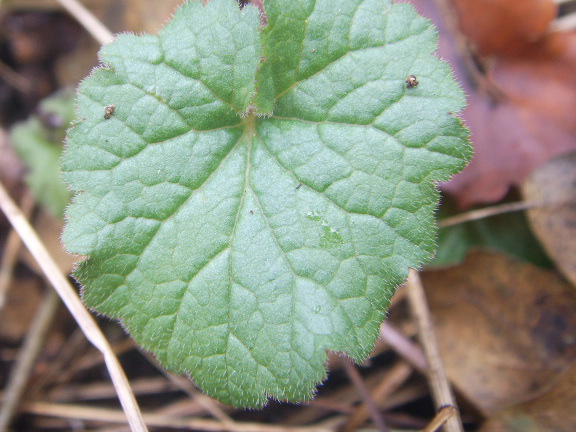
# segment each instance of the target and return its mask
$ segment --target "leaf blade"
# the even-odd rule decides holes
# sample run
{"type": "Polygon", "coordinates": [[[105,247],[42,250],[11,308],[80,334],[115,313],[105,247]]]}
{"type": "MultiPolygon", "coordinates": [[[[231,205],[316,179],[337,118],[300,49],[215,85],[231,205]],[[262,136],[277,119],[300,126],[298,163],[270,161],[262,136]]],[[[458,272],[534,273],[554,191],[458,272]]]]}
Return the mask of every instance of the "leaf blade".
{"type": "Polygon", "coordinates": [[[121,320],[140,345],[154,352],[165,367],[190,374],[205,391],[223,402],[246,407],[261,407],[269,397],[294,401],[312,398],[315,385],[325,377],[325,350],[346,352],[358,361],[369,355],[394,288],[406,278],[408,267],[416,267],[433,254],[435,229],[433,213],[439,197],[431,180],[443,180],[462,167],[469,156],[466,130],[447,111],[458,111],[464,100],[447,67],[431,55],[435,46],[434,31],[412,9],[383,0],[359,0],[339,5],[324,0],[295,2],[266,1],[270,28],[262,34],[265,61],[262,65],[256,8],[241,13],[232,0],[214,0],[204,7],[197,2],[186,4],[157,36],[122,36],[101,51],[106,67],[98,70],[79,87],[80,122],[70,131],[63,166],[68,183],[79,193],[70,209],[64,239],[69,251],[90,255],[75,274],[86,288],[82,299],[91,307],[121,320]],[[410,42],[413,52],[396,65],[379,39],[410,42]],[[423,78],[420,87],[407,89],[404,81],[415,69],[423,78]],[[381,28],[373,25],[374,15],[390,21],[390,14],[401,24],[381,28]],[[331,25],[330,44],[318,37],[331,25]],[[441,93],[436,104],[428,101],[435,91],[441,93]],[[258,118],[252,111],[267,112],[268,118],[258,118]],[[365,47],[344,52],[351,43],[365,47]],[[105,117],[105,108],[114,105],[113,113],[105,117]],[[376,34],[361,32],[369,24],[376,34]],[[414,27],[415,36],[401,37],[414,27]],[[385,13],[373,15],[376,7],[385,13]]]}

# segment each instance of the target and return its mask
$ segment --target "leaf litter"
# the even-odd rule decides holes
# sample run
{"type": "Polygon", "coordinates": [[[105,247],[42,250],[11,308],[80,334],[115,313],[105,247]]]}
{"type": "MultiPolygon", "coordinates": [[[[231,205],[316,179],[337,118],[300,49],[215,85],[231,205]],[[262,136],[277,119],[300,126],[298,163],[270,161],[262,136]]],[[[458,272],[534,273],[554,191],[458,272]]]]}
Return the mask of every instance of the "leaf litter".
{"type": "Polygon", "coordinates": [[[523,193],[526,200],[540,205],[528,210],[527,215],[533,230],[549,255],[555,262],[558,268],[571,283],[576,287],[576,150],[553,158],[533,171],[523,185],[523,193]]]}
{"type": "Polygon", "coordinates": [[[576,359],[576,341],[573,336],[576,331],[576,290],[554,272],[542,269],[496,252],[478,250],[470,254],[462,265],[453,268],[424,272],[423,278],[448,374],[457,387],[487,415],[492,415],[504,408],[525,402],[536,397],[572,365],[576,359]]]}
{"type": "Polygon", "coordinates": [[[462,208],[500,201],[511,188],[519,188],[531,171],[551,157],[576,148],[576,124],[572,113],[576,111],[576,31],[550,32],[550,25],[555,16],[556,7],[551,0],[542,1],[532,0],[519,3],[502,1],[454,2],[454,12],[460,21],[455,23],[470,39],[465,42],[448,31],[437,2],[414,0],[414,4],[420,12],[435,22],[440,32],[440,55],[453,65],[457,78],[468,94],[468,104],[462,115],[471,131],[474,145],[474,156],[468,167],[451,181],[443,185],[443,190],[455,197],[462,208]],[[463,51],[476,62],[474,67],[464,61],[463,51]],[[475,81],[473,72],[483,77],[484,81],[475,81]]]}
{"type": "MultiPolygon", "coordinates": [[[[504,77],[499,84],[504,88],[518,78],[517,84],[524,82],[535,83],[536,90],[531,89],[531,106],[521,112],[516,106],[502,111],[512,113],[507,121],[498,122],[500,132],[506,132],[495,140],[502,147],[503,143],[516,142],[509,137],[515,134],[505,131],[519,125],[523,127],[531,122],[522,119],[531,119],[547,133],[561,138],[571,133],[570,120],[567,116],[572,105],[568,97],[573,94],[570,76],[573,70],[561,64],[564,60],[570,65],[570,56],[557,54],[542,62],[553,66],[539,66],[540,60],[534,57],[531,62],[523,61],[526,65],[523,69],[510,67],[507,74],[499,72],[504,77]],[[538,78],[538,74],[545,76],[550,84],[543,86],[554,89],[553,96],[547,97],[543,88],[539,88],[545,80],[538,78]],[[539,120],[537,99],[550,102],[542,105],[543,117],[539,120]],[[561,75],[567,78],[564,88],[558,79],[561,75]],[[558,112],[553,106],[558,95],[558,112]],[[554,124],[560,129],[557,133],[553,129],[554,124]]],[[[67,394],[66,400],[82,401],[87,397],[115,400],[114,392],[106,382],[101,381],[99,361],[92,350],[84,348],[71,355],[65,353],[67,344],[61,345],[70,336],[61,327],[53,330],[51,347],[46,357],[38,363],[38,375],[46,368],[52,368],[55,378],[45,384],[41,391],[60,388],[67,394]],[[65,356],[68,360],[67,366],[54,369],[52,359],[62,360],[65,356]]],[[[573,395],[573,372],[569,369],[549,377],[549,390],[527,401],[495,413],[491,420],[483,426],[487,432],[504,425],[524,431],[535,425],[540,428],[553,428],[569,431],[574,429],[570,414],[574,409],[564,411],[563,407],[575,399],[573,395]]],[[[320,427],[327,418],[354,412],[357,401],[352,390],[346,383],[346,378],[339,372],[338,361],[332,359],[333,371],[328,382],[321,388],[317,400],[312,404],[299,407],[290,407],[274,403],[261,413],[232,412],[236,420],[244,420],[293,425],[316,424],[320,427]]],[[[456,190],[463,206],[497,200],[511,184],[519,185],[523,174],[517,175],[510,169],[506,176],[501,175],[510,166],[503,162],[500,167],[497,159],[508,154],[504,149],[487,145],[490,153],[497,156],[491,159],[497,169],[492,170],[489,156],[486,162],[475,168],[474,180],[480,180],[476,186],[470,181],[456,190]],[[472,192],[469,200],[465,195],[472,192]]],[[[207,415],[204,407],[191,400],[178,400],[175,387],[157,382],[127,339],[105,321],[101,324],[107,328],[110,335],[122,346],[123,360],[131,366],[133,376],[138,379],[133,383],[138,390],[142,386],[151,388],[156,402],[160,396],[166,403],[161,410],[174,409],[184,406],[187,412],[199,416],[207,415]]],[[[425,423],[418,423],[414,420],[432,409],[422,401],[427,392],[421,379],[416,381],[414,376],[411,381],[402,386],[384,401],[379,401],[389,423],[402,427],[423,428],[425,423]],[[420,404],[416,412],[402,408],[407,402],[419,400],[420,404]],[[407,422],[406,413],[411,417],[411,423],[407,422]]],[[[389,368],[391,352],[379,344],[370,365],[363,369],[364,379],[371,385],[375,385],[389,368]]],[[[61,430],[69,430],[67,420],[49,419],[36,416],[27,416],[27,430],[42,430],[59,422],[61,430]]],[[[523,160],[534,161],[534,167],[548,158],[548,152],[529,140],[534,145],[521,147],[534,154],[529,157],[520,152],[523,160]]],[[[467,121],[474,135],[488,123],[493,122],[494,118],[484,114],[477,126],[467,121]]],[[[510,299],[499,297],[502,307],[501,316],[505,318],[516,305],[510,299]]],[[[476,334],[467,337],[460,334],[460,346],[474,346],[476,334]]],[[[564,333],[552,324],[549,334],[551,340],[556,340],[564,333]]],[[[481,423],[483,419],[468,411],[467,416],[468,425],[481,423]]],[[[441,39],[443,57],[450,58],[457,52],[445,49],[445,40],[441,39]]],[[[486,272],[485,266],[474,272],[469,269],[469,280],[474,280],[478,275],[486,272]]],[[[570,313],[559,307],[556,311],[556,317],[570,313]]],[[[516,65],[522,61],[513,59],[501,64],[516,65]]],[[[417,3],[418,10],[423,13],[429,6],[417,3]]],[[[557,49],[558,53],[566,52],[563,40],[557,49]]],[[[0,162],[6,162],[4,150],[0,150],[0,162]]],[[[492,109],[490,103],[480,104],[488,112],[492,109]]],[[[505,364],[504,352],[509,352],[503,347],[500,364],[505,364]]],[[[557,364],[566,358],[559,354],[554,360],[557,364]]],[[[411,334],[409,323],[403,327],[407,334],[411,334]]],[[[542,314],[537,306],[533,311],[538,317],[542,314]]],[[[148,391],[136,390],[145,398],[148,391]]],[[[545,277],[542,282],[543,287],[548,284],[549,279],[545,277]]],[[[0,235],[4,235],[7,227],[4,223],[0,235]]],[[[466,82],[464,74],[460,74],[460,82],[466,82]]],[[[564,35],[560,35],[558,39],[569,39],[564,35]]],[[[0,176],[6,173],[6,169],[1,169],[0,176]]],[[[501,380],[506,381],[507,377],[504,373],[501,380]]],[[[500,71],[504,66],[500,65],[496,70],[500,71]]],[[[451,351],[444,355],[449,359],[451,351]]],[[[516,92],[522,94],[522,87],[516,92]]],[[[456,325],[466,324],[465,320],[456,325]]],[[[524,136],[524,132],[514,135],[524,136]]],[[[8,169],[15,164],[7,164],[8,169]]],[[[547,387],[543,379],[542,387],[547,387]]],[[[497,265],[492,260],[490,265],[497,265]]],[[[468,86],[467,93],[472,92],[468,86]]]]}

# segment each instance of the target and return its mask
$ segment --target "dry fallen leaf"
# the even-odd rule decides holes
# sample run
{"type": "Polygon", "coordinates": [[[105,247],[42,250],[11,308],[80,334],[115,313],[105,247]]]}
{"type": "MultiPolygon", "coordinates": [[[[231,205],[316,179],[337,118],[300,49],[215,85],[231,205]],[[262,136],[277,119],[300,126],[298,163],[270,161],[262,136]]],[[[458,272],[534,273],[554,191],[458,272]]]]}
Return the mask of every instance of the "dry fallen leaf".
{"type": "Polygon", "coordinates": [[[534,208],[527,211],[528,220],[534,232],[546,251],[566,278],[576,287],[576,151],[568,153],[554,158],[535,170],[524,184],[523,191],[525,200],[530,202],[543,203],[543,206],[534,208]]]}
{"type": "Polygon", "coordinates": [[[423,279],[434,320],[441,350],[449,377],[463,393],[488,416],[508,407],[529,400],[538,395],[576,359],[576,341],[574,337],[576,330],[576,291],[560,277],[554,273],[494,252],[477,251],[470,254],[462,265],[451,269],[423,272],[423,279]]]}
{"type": "Polygon", "coordinates": [[[558,52],[550,56],[516,59],[499,60],[491,73],[492,80],[505,92],[505,99],[500,102],[492,102],[468,87],[470,92],[469,105],[463,114],[467,124],[470,128],[475,149],[475,155],[471,163],[455,181],[445,185],[445,190],[457,193],[461,206],[468,206],[474,203],[498,201],[505,195],[510,186],[519,186],[534,168],[553,156],[576,149],[576,124],[573,114],[576,110],[576,48],[576,33],[556,35],[558,52]]]}
{"type": "Polygon", "coordinates": [[[526,0],[520,1],[498,0],[451,0],[454,6],[462,32],[469,39],[482,55],[512,56],[529,54],[535,44],[542,40],[546,35],[550,24],[557,15],[557,7],[553,0],[526,0]]]}
{"type": "MultiPolygon", "coordinates": [[[[479,83],[471,79],[471,70],[464,63],[461,50],[452,35],[447,32],[444,18],[433,2],[421,0],[411,0],[420,12],[431,19],[440,27],[440,46],[439,55],[454,66],[456,75],[468,95],[468,106],[461,114],[470,130],[475,152],[473,159],[466,169],[451,181],[443,186],[443,190],[454,195],[461,207],[500,201],[512,186],[520,186],[533,169],[552,157],[576,148],[576,122],[574,118],[576,107],[576,32],[548,33],[537,42],[529,44],[530,48],[523,55],[519,55],[520,48],[516,49],[516,56],[494,57],[484,63],[486,80],[482,83],[484,87],[478,88],[479,83]],[[500,89],[503,97],[497,101],[487,97],[486,91],[500,89]]],[[[466,27],[500,21],[494,8],[488,8],[477,12],[473,19],[467,18],[466,27]]],[[[531,27],[535,35],[541,34],[539,24],[531,27]]],[[[519,7],[517,2],[508,2],[510,8],[519,7]]],[[[482,30],[490,34],[490,26],[482,30]]],[[[467,32],[481,30],[465,28],[467,32]]]]}
{"type": "Polygon", "coordinates": [[[572,432],[576,430],[576,363],[571,368],[557,378],[550,388],[538,397],[525,403],[503,411],[483,425],[479,432],[572,432]]]}

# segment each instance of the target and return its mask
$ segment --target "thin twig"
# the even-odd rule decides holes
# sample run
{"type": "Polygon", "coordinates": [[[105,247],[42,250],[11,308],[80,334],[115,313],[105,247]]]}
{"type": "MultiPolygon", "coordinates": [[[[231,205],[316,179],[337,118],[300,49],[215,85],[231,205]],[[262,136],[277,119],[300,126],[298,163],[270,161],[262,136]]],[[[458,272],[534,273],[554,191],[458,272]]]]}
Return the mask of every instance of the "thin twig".
{"type": "MultiPolygon", "coordinates": [[[[115,396],[115,390],[109,381],[99,382],[72,384],[69,382],[65,385],[52,389],[45,395],[43,399],[53,402],[73,402],[78,403],[84,400],[100,400],[109,399],[115,396]]],[[[166,381],[165,377],[155,377],[136,380],[131,380],[131,388],[136,395],[156,395],[159,397],[164,392],[173,392],[179,390],[175,385],[166,381]]]]}
{"type": "Polygon", "coordinates": [[[25,390],[38,355],[44,344],[46,333],[50,326],[55,316],[59,303],[59,298],[55,291],[48,290],[44,298],[29,330],[16,362],[4,391],[5,396],[0,411],[0,432],[5,432],[8,428],[13,416],[17,409],[25,390]]]}
{"type": "Polygon", "coordinates": [[[458,410],[453,406],[444,406],[439,409],[437,413],[433,419],[430,423],[422,432],[435,432],[441,427],[449,420],[458,414],[458,410]]]}
{"type": "Polygon", "coordinates": [[[378,431],[383,432],[387,432],[388,430],[375,402],[360,374],[355,364],[354,365],[350,359],[343,359],[343,364],[347,374],[358,392],[365,406],[366,406],[372,420],[378,431]]]}
{"type": "Polygon", "coordinates": [[[463,223],[477,220],[506,213],[526,210],[532,208],[544,205],[541,203],[523,201],[517,201],[519,202],[506,203],[467,212],[445,218],[439,221],[438,225],[440,228],[444,228],[463,223]]]}
{"type": "MultiPolygon", "coordinates": [[[[56,383],[60,384],[62,383],[66,383],[72,379],[72,377],[84,371],[99,367],[102,363],[102,359],[99,355],[94,355],[93,350],[86,350],[81,357],[77,356],[73,359],[73,363],[68,366],[65,370],[61,371],[57,378],[56,383]]],[[[134,348],[134,343],[129,338],[125,338],[122,342],[118,343],[111,346],[113,353],[117,358],[129,350],[134,348]]]]}
{"type": "MultiPolygon", "coordinates": [[[[327,432],[334,432],[335,421],[330,420],[329,425],[301,426],[287,426],[259,423],[237,422],[232,426],[226,426],[217,420],[196,418],[182,418],[171,416],[152,414],[145,414],[145,421],[151,426],[162,428],[173,428],[181,430],[190,430],[214,432],[327,432]]],[[[97,408],[91,408],[69,404],[54,404],[37,402],[23,405],[23,411],[32,414],[66,418],[78,418],[88,421],[99,421],[105,423],[116,423],[121,424],[125,422],[125,418],[120,411],[116,410],[97,408]]]]}
{"type": "MultiPolygon", "coordinates": [[[[456,403],[449,384],[440,354],[432,324],[432,320],[425,296],[424,290],[418,273],[414,270],[410,269],[409,276],[406,285],[407,295],[418,330],[419,338],[424,350],[428,364],[428,379],[430,384],[432,396],[436,407],[438,410],[443,406],[449,405],[456,407],[456,403]]],[[[459,414],[457,412],[446,424],[444,428],[445,432],[463,432],[463,428],[459,414]]]]}
{"type": "MultiPolygon", "coordinates": [[[[16,265],[17,260],[22,244],[21,240],[18,234],[15,230],[11,229],[8,236],[4,249],[4,253],[0,265],[0,314],[5,304],[6,295],[12,279],[14,266],[16,265]]],[[[26,218],[29,218],[35,205],[35,201],[29,190],[27,190],[22,198],[21,204],[23,213],[26,218]]]]}
{"type": "MultiPolygon", "coordinates": [[[[371,393],[372,398],[375,402],[376,406],[380,409],[387,397],[401,385],[409,377],[412,372],[412,368],[404,361],[400,361],[390,369],[384,377],[378,384],[371,393]]],[[[367,406],[364,404],[359,406],[353,414],[342,428],[342,432],[351,432],[356,430],[366,422],[370,414],[367,406]]]]}
{"type": "Polygon", "coordinates": [[[50,282],[54,287],[84,333],[88,339],[104,356],[107,367],[130,425],[134,431],[142,432],[147,430],[140,411],[127,379],[118,360],[114,354],[109,344],[90,314],[84,307],[75,291],[70,284],[68,280],[62,273],[20,210],[10,198],[2,183],[0,181],[0,207],[13,227],[18,233],[50,282]]]}
{"type": "Polygon", "coordinates": [[[80,328],[76,328],[73,332],[66,340],[59,349],[56,357],[52,359],[50,363],[41,376],[38,377],[29,389],[29,393],[34,400],[35,396],[45,392],[45,389],[50,386],[52,390],[57,387],[59,383],[67,382],[67,375],[72,368],[68,367],[73,358],[77,358],[79,353],[82,351],[87,341],[80,328]]]}
{"type": "Polygon", "coordinates": [[[187,394],[198,403],[204,407],[211,415],[222,422],[226,426],[234,426],[235,421],[215,403],[213,399],[201,393],[194,387],[190,381],[182,377],[173,374],[169,372],[163,367],[157,361],[151,354],[145,353],[145,356],[150,363],[160,372],[174,384],[187,394]]]}
{"type": "Polygon", "coordinates": [[[114,36],[110,30],[99,20],[84,6],[76,0],[57,0],[92,36],[102,45],[108,44],[114,40],[114,36]]]}
{"type": "Polygon", "coordinates": [[[559,200],[547,202],[521,201],[496,205],[476,210],[474,210],[445,218],[439,221],[438,226],[443,228],[463,223],[482,219],[507,213],[532,209],[534,208],[555,207],[560,207],[571,204],[574,204],[574,199],[569,199],[567,200],[559,200]]]}
{"type": "Polygon", "coordinates": [[[380,337],[398,354],[422,374],[426,374],[427,368],[427,361],[421,347],[405,336],[396,328],[387,322],[384,322],[380,328],[380,337]]]}

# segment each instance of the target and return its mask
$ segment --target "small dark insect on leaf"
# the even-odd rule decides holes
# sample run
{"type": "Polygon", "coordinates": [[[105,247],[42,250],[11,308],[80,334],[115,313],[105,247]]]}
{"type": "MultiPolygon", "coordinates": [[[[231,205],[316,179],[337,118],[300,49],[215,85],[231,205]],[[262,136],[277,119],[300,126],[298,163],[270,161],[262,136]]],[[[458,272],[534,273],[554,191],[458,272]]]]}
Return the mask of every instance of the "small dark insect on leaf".
{"type": "Polygon", "coordinates": [[[302,183],[299,183],[296,187],[295,189],[298,190],[302,185],[302,183]]]}
{"type": "Polygon", "coordinates": [[[408,76],[405,82],[406,82],[406,87],[409,88],[414,88],[414,87],[418,86],[419,82],[418,83],[417,78],[415,75],[411,75],[409,76],[408,76]]]}
{"type": "Polygon", "coordinates": [[[104,119],[110,119],[111,117],[114,113],[115,109],[115,105],[109,105],[105,107],[104,119]]]}

